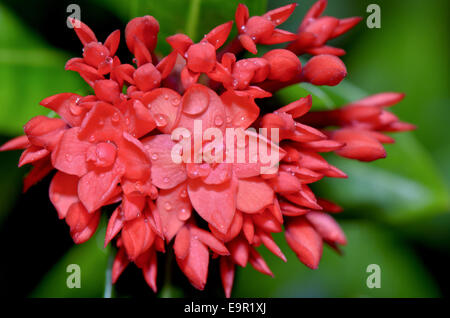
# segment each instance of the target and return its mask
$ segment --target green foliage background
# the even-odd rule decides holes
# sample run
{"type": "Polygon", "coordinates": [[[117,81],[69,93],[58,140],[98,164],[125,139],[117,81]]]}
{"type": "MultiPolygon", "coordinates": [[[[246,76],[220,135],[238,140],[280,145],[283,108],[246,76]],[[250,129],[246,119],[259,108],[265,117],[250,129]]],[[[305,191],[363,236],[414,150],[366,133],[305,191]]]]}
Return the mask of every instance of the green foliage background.
{"type": "MultiPolygon", "coordinates": [[[[394,136],[398,143],[387,147],[388,158],[374,163],[361,163],[329,156],[329,160],[350,175],[348,180],[323,180],[315,187],[315,191],[345,207],[345,212],[338,217],[350,241],[340,256],[330,249],[325,249],[319,270],[311,271],[298,262],[281,237],[276,238],[289,261],[285,264],[261,249],[276,278],[265,277],[250,268],[238,270],[233,297],[435,297],[450,293],[443,281],[450,277],[445,268],[450,256],[450,218],[449,199],[450,171],[450,148],[448,122],[450,118],[449,75],[448,1],[402,0],[341,0],[330,2],[325,14],[339,17],[358,16],[367,17],[366,6],[372,2],[381,5],[381,29],[367,29],[364,19],[357,28],[333,43],[346,49],[348,53],[343,59],[350,75],[340,86],[315,88],[308,85],[296,85],[280,92],[277,96],[280,106],[309,93],[313,94],[315,108],[334,108],[367,95],[383,91],[400,91],[406,93],[406,99],[392,109],[401,119],[418,125],[418,131],[394,136]],[[366,268],[368,264],[380,264],[382,271],[382,289],[367,289],[365,282],[367,277],[366,268]]],[[[87,88],[74,72],[64,72],[64,63],[69,57],[81,55],[76,37],[69,31],[59,40],[49,36],[54,28],[65,29],[66,7],[69,3],[52,1],[18,3],[14,1],[0,2],[0,133],[2,141],[22,133],[22,125],[34,115],[49,113],[37,103],[49,95],[67,91],[82,92],[87,88]]],[[[102,41],[108,33],[119,27],[123,30],[127,21],[133,17],[148,14],[155,16],[161,27],[158,50],[167,53],[168,47],[164,38],[177,32],[186,32],[197,40],[215,25],[233,19],[238,1],[208,0],[98,0],[80,2],[82,20],[96,31],[100,29],[102,41]],[[114,18],[118,25],[104,24],[114,18]]],[[[84,245],[72,247],[26,289],[32,291],[29,296],[48,297],[103,297],[109,252],[101,247],[102,226],[93,239],[84,245]],[[83,269],[82,289],[66,288],[66,265],[77,262],[83,269]]],[[[0,232],[4,232],[14,207],[21,198],[21,179],[27,169],[15,169],[19,153],[0,153],[0,232]]],[[[255,15],[288,3],[283,0],[243,0],[255,15]]],[[[281,28],[295,31],[304,14],[314,1],[300,1],[295,13],[281,28]]],[[[24,223],[28,213],[50,213],[37,209],[33,211],[22,211],[24,223]]],[[[14,239],[8,237],[6,244],[15,244],[14,239]]],[[[165,295],[170,295],[170,287],[165,286],[165,295]]],[[[67,230],[62,220],[57,225],[67,230]]],[[[2,279],[6,279],[7,273],[2,271],[2,279]]],[[[14,266],[14,259],[9,259],[10,266],[14,266]]],[[[53,246],[42,246],[44,250],[53,246]]]]}

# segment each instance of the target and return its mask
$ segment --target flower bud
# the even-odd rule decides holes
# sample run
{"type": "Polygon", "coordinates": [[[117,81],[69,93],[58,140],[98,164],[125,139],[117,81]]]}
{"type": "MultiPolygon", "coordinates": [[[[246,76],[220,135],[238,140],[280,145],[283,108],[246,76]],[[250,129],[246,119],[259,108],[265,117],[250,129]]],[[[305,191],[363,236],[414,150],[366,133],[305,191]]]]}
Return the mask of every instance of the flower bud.
{"type": "Polygon", "coordinates": [[[314,85],[323,85],[334,86],[338,84],[346,77],[347,73],[346,68],[344,64],[340,59],[335,56],[331,55],[317,55],[309,60],[303,69],[303,75],[306,81],[314,85]]]}

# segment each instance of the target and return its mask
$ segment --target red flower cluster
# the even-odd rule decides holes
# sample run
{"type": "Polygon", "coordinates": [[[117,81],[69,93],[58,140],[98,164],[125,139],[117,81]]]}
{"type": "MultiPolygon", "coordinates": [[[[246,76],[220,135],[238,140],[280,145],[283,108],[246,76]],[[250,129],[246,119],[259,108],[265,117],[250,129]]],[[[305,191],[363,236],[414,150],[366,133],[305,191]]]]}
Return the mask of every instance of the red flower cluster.
{"type": "MultiPolygon", "coordinates": [[[[163,59],[154,53],[160,24],[151,16],[138,17],[129,22],[125,31],[126,44],[135,57],[132,64],[123,64],[115,54],[119,44],[120,32],[115,30],[102,45],[89,27],[79,21],[71,20],[83,45],[83,57],[69,60],[65,69],[78,72],[96,93],[86,96],[64,92],[44,99],[41,104],[57,113],[59,118],[35,117],[24,126],[25,135],[14,139],[2,146],[0,150],[24,149],[18,165],[30,164],[34,167],[24,180],[26,190],[56,168],[48,194],[60,218],[67,220],[74,243],[83,243],[96,232],[103,206],[112,206],[116,210],[110,215],[104,245],[114,240],[118,248],[112,274],[114,283],[131,261],[141,268],[148,285],[156,292],[157,252],[165,252],[172,242],[178,265],[196,289],[203,289],[206,284],[210,254],[220,258],[220,272],[226,296],[230,297],[236,265],[244,267],[249,263],[257,270],[268,275],[272,273],[256,248],[261,244],[286,262],[285,256],[270,235],[285,230],[286,240],[299,259],[310,268],[317,268],[322,252],[323,241],[335,248],[347,242],[343,232],[330,214],[341,212],[340,207],[324,199],[316,198],[308,185],[325,177],[345,178],[346,174],[325,161],[319,153],[333,151],[344,157],[366,161],[374,160],[386,156],[382,144],[393,140],[381,132],[410,130],[412,126],[401,122],[384,108],[400,101],[404,95],[393,93],[375,95],[333,111],[310,112],[312,96],[304,97],[271,113],[264,113],[254,99],[269,97],[279,88],[302,81],[318,85],[337,85],[346,75],[346,67],[337,56],[345,52],[325,45],[327,41],[344,33],[358,22],[359,18],[339,19],[321,16],[327,1],[320,0],[309,10],[296,35],[276,28],[293,13],[296,5],[288,5],[268,12],[264,15],[251,17],[246,6],[239,5],[236,12],[237,37],[222,49],[232,28],[232,20],[215,28],[196,44],[187,35],[177,34],[166,39],[174,50],[163,59]],[[270,134],[257,136],[281,154],[279,169],[275,173],[261,174],[261,162],[252,163],[208,162],[181,163],[172,161],[171,153],[176,143],[170,134],[177,128],[185,128],[194,133],[196,120],[202,123],[202,132],[213,127],[224,133],[227,128],[263,128],[279,130],[279,145],[273,144],[270,134]],[[257,54],[256,44],[275,44],[290,42],[286,49],[274,49],[259,57],[237,59],[244,50],[257,54]],[[297,55],[304,53],[315,55],[303,67],[297,55]]],[[[194,154],[209,143],[193,146],[194,154]]]]}

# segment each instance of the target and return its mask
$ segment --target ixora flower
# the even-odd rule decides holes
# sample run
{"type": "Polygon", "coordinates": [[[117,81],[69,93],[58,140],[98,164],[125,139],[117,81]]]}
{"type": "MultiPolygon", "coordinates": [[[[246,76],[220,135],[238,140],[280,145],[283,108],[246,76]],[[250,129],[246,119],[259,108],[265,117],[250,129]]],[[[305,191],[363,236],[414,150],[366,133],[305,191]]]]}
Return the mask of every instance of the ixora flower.
{"type": "Polygon", "coordinates": [[[330,111],[310,111],[313,99],[309,95],[269,113],[255,100],[269,97],[280,88],[305,81],[315,85],[338,85],[347,74],[346,65],[338,58],[344,51],[326,45],[327,41],[344,33],[357,24],[359,18],[340,19],[321,16],[327,1],[320,0],[309,10],[296,35],[277,28],[288,19],[296,5],[288,5],[251,18],[246,5],[239,5],[236,12],[237,37],[226,43],[234,21],[227,22],[213,29],[198,44],[182,33],[166,38],[173,50],[164,58],[154,52],[160,26],[152,16],[137,17],[129,22],[125,31],[126,44],[134,57],[132,64],[123,64],[115,54],[119,45],[120,31],[115,31],[102,43],[98,41],[93,31],[80,21],[70,20],[83,46],[83,57],[68,60],[65,69],[77,72],[93,90],[93,95],[82,96],[74,93],[61,93],[45,99],[39,104],[59,114],[58,119],[39,116],[31,119],[24,127],[25,134],[4,144],[0,151],[24,149],[18,165],[32,164],[33,168],[24,180],[24,191],[55,170],[48,193],[60,219],[66,219],[74,243],[84,243],[95,233],[102,213],[110,217],[104,243],[118,246],[112,273],[114,283],[131,261],[141,268],[146,282],[156,293],[157,253],[174,252],[178,265],[195,288],[203,289],[207,281],[210,257],[220,258],[220,272],[226,296],[230,298],[236,265],[244,267],[249,263],[262,274],[273,275],[256,248],[261,245],[286,262],[286,257],[272,238],[272,233],[284,232],[286,240],[301,262],[313,269],[318,267],[324,242],[337,250],[347,239],[332,215],[341,212],[341,207],[323,198],[317,198],[309,186],[325,177],[346,178],[346,174],[326,161],[320,153],[333,152],[342,157],[370,162],[386,156],[382,143],[391,143],[394,139],[382,133],[412,130],[414,126],[400,121],[386,109],[402,100],[403,93],[380,93],[330,111]],[[257,53],[257,45],[267,45],[285,43],[286,47],[270,50],[260,56],[244,58],[244,54],[257,53]],[[251,150],[259,148],[277,154],[267,171],[259,150],[254,158],[251,150]],[[305,53],[313,55],[304,66],[297,56],[305,53]],[[240,129],[242,138],[237,134],[228,136],[229,129],[240,129]]]}

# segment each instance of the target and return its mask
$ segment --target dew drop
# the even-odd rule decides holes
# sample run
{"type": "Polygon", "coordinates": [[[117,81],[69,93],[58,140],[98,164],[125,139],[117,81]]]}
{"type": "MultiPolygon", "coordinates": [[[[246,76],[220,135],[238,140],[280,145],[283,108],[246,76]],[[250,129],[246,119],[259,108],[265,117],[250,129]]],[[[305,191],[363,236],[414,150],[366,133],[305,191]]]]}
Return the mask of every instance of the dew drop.
{"type": "Polygon", "coordinates": [[[164,177],[163,180],[164,183],[168,183],[169,182],[169,178],[168,177],[164,177]]]}
{"type": "Polygon", "coordinates": [[[155,117],[155,121],[157,126],[159,127],[163,127],[167,125],[167,121],[162,114],[157,114],[155,117]]]}
{"type": "Polygon", "coordinates": [[[115,112],[112,116],[112,118],[111,118],[114,123],[117,123],[119,121],[120,117],[119,113],[117,112],[115,112]]]}
{"type": "Polygon", "coordinates": [[[152,160],[157,160],[158,159],[158,155],[155,153],[151,155],[152,160]]]}
{"type": "Polygon", "coordinates": [[[92,135],[89,137],[89,141],[92,142],[96,141],[95,140],[95,136],[93,135],[92,135]]]}
{"type": "Polygon", "coordinates": [[[171,210],[172,208],[171,204],[168,202],[167,201],[164,205],[164,208],[167,210],[171,210]]]}
{"type": "Polygon", "coordinates": [[[222,116],[218,115],[217,115],[214,120],[215,125],[217,126],[221,126],[223,124],[223,120],[222,116]]]}
{"type": "Polygon", "coordinates": [[[180,193],[180,197],[182,198],[186,198],[187,196],[187,191],[186,190],[182,190],[180,193]]]}
{"type": "Polygon", "coordinates": [[[65,159],[69,162],[71,162],[73,158],[72,159],[72,155],[68,154],[65,154],[65,159]]]}
{"type": "Polygon", "coordinates": [[[178,210],[177,216],[179,220],[184,221],[185,221],[190,218],[191,214],[190,211],[184,208],[182,208],[179,212],[178,210]]]}
{"type": "Polygon", "coordinates": [[[172,101],[172,105],[177,106],[179,105],[180,101],[180,99],[178,98],[173,98],[172,101]]]}
{"type": "Polygon", "coordinates": [[[164,95],[164,99],[167,100],[169,99],[169,96],[168,95],[164,95]]]}

